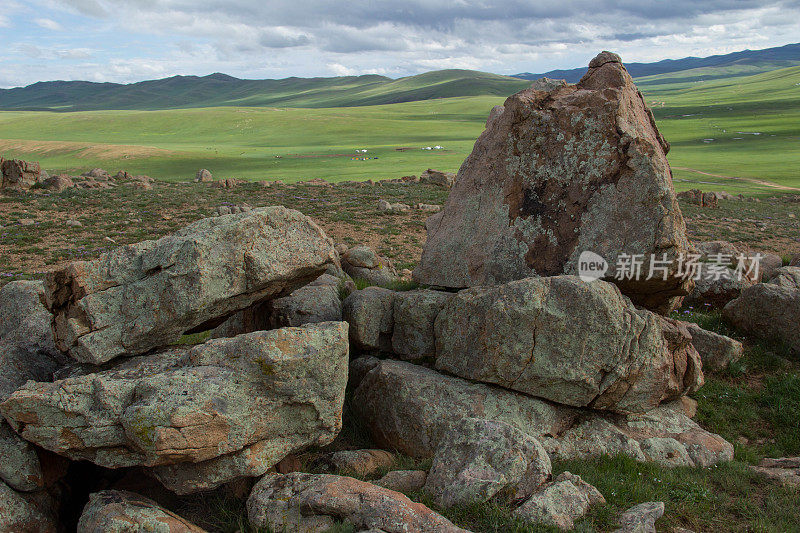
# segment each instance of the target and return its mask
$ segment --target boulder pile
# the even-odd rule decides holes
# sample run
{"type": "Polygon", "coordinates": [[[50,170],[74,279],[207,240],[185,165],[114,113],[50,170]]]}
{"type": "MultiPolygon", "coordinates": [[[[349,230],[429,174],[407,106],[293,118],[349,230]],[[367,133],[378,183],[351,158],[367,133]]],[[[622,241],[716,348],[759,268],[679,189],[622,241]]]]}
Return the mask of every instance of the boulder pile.
{"type": "MultiPolygon", "coordinates": [[[[68,526],[82,532],[121,530],[203,531],[171,510],[176,496],[218,490],[244,498],[250,526],[275,531],[325,531],[343,521],[352,528],[390,533],[466,531],[413,498],[424,492],[437,509],[501,499],[521,521],[567,529],[605,497],[578,475],[553,472],[552,461],[622,454],[668,466],[707,467],[733,459],[732,445],[694,423],[690,395],[704,385],[703,365],[719,370],[741,355],[741,344],[664,316],[691,290],[691,284],[672,269],[661,280],[616,280],[613,274],[591,282],[576,276],[576,253],[591,248],[610,264],[622,253],[662,253],[671,259],[689,248],[665,156],[668,147],[618,56],[605,52],[592,61],[588,74],[575,86],[544,80],[493,110],[484,133],[457,176],[442,178],[454,187],[445,209],[428,220],[429,239],[416,278],[435,287],[400,292],[376,285],[356,290],[355,281],[396,287],[397,274],[389,261],[367,246],[336,246],[310,218],[284,207],[226,210],[157,240],[119,247],[92,261],[76,262],[48,275],[44,283],[17,282],[0,289],[0,453],[0,531],[57,531],[65,519],[64,508],[84,509],[68,526]],[[339,434],[345,424],[362,428],[375,447],[358,450],[339,434]],[[429,470],[392,471],[396,452],[431,461],[429,470]],[[321,472],[303,472],[302,452],[310,454],[321,472]],[[119,480],[133,478],[146,489],[137,494],[119,480]]],[[[760,292],[776,293],[786,304],[771,314],[790,313],[798,299],[792,270],[745,290],[724,311],[734,317],[741,306],[760,305],[760,292]]],[[[646,521],[633,512],[620,518],[623,528],[646,521]]],[[[764,312],[789,337],[796,330],[764,312]]],[[[438,183],[440,173],[426,172],[423,180],[438,183]]],[[[88,179],[111,179],[97,168],[88,179]]]]}

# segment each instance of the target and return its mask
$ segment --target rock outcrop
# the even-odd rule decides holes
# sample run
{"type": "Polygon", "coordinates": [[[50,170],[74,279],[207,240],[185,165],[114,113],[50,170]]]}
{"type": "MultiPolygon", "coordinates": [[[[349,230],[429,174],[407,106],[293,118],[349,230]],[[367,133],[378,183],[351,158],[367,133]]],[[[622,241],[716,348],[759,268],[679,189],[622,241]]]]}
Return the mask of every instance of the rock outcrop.
{"type": "Polygon", "coordinates": [[[491,121],[462,166],[443,211],[427,220],[428,237],[414,278],[424,284],[455,288],[501,283],[534,275],[548,276],[577,273],[580,253],[593,250],[610,264],[605,278],[611,280],[624,272],[617,265],[621,255],[643,254],[642,277],[614,281],[635,303],[664,314],[675,309],[692,284],[678,272],[677,257],[688,251],[685,224],[676,199],[666,155],[669,146],[657,129],[652,114],[617,55],[604,52],[591,61],[588,72],[576,86],[559,87],[550,92],[528,89],[506,99],[503,113],[491,121]],[[651,279],[646,279],[652,254],[671,262],[651,279]]]}
{"type": "Polygon", "coordinates": [[[130,358],[93,373],[79,373],[52,383],[29,382],[0,405],[0,411],[24,439],[73,460],[88,460],[105,467],[116,468],[142,465],[153,467],[152,473],[174,492],[186,493],[209,489],[239,477],[260,475],[287,455],[308,446],[329,444],[340,430],[348,361],[347,324],[338,321],[301,327],[251,333],[231,338],[217,339],[189,348],[170,348],[154,354],[130,358]]]}
{"type": "Polygon", "coordinates": [[[696,390],[703,383],[699,358],[690,345],[691,338],[687,333],[684,346],[671,346],[656,315],[645,310],[637,310],[615,285],[602,281],[587,283],[574,276],[556,276],[545,278],[531,278],[510,282],[503,285],[463,290],[449,300],[436,320],[436,368],[467,379],[490,383],[566,405],[635,413],[643,413],[658,406],[662,401],[676,398],[696,390]]]}
{"type": "Polygon", "coordinates": [[[77,533],[142,532],[187,533],[205,533],[205,530],[181,517],[163,508],[153,501],[131,492],[111,490],[91,494],[89,501],[83,511],[77,526],[77,533]]]}
{"type": "Polygon", "coordinates": [[[414,502],[397,492],[353,478],[323,474],[292,473],[287,475],[268,474],[256,484],[247,502],[248,517],[251,525],[273,531],[312,532],[326,531],[334,525],[334,520],[340,520],[355,527],[357,531],[372,529],[388,533],[467,533],[422,504],[414,502]]]}
{"type": "Polygon", "coordinates": [[[365,289],[351,293],[343,302],[343,319],[350,324],[350,339],[355,349],[368,351],[375,350],[391,351],[393,325],[393,301],[397,292],[378,287],[366,287],[365,289]]]}
{"type": "Polygon", "coordinates": [[[740,296],[726,305],[723,311],[723,316],[740,329],[760,338],[785,342],[795,353],[800,353],[800,290],[769,283],[759,283],[742,291],[740,296]]]}
{"type": "Polygon", "coordinates": [[[539,440],[551,456],[560,459],[570,459],[625,454],[641,461],[651,460],[667,465],[685,464],[705,466],[732,460],[734,448],[722,438],[704,430],[686,416],[678,402],[664,404],[644,414],[626,415],[563,406],[512,391],[444,375],[432,370],[402,361],[361,358],[359,365],[352,365],[356,387],[353,398],[354,414],[364,422],[376,443],[387,449],[394,449],[415,457],[432,457],[447,434],[459,420],[468,417],[503,422],[539,440]]]}
{"type": "Polygon", "coordinates": [[[315,223],[301,213],[281,207],[268,207],[241,214],[203,219],[169,236],[118,248],[93,261],[73,263],[47,276],[47,304],[55,315],[55,334],[57,346],[80,362],[101,364],[121,355],[135,355],[176,342],[185,332],[209,330],[230,315],[259,301],[280,297],[320,276],[336,259],[332,243],[315,223]]]}

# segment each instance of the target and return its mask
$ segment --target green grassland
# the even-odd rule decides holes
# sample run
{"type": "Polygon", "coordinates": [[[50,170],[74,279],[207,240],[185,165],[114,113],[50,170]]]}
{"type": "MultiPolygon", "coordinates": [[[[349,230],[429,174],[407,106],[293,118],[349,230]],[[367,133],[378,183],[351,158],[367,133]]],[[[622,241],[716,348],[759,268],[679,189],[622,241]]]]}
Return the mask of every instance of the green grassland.
{"type": "MultiPolygon", "coordinates": [[[[491,107],[521,87],[499,84],[510,78],[486,78],[489,88],[459,71],[446,71],[357,87],[344,98],[341,91],[310,86],[292,102],[280,101],[281,107],[270,107],[266,96],[242,99],[244,105],[189,109],[94,111],[66,113],[19,111],[0,112],[0,155],[39,160],[48,171],[76,173],[97,166],[111,170],[124,169],[171,181],[190,179],[198,168],[207,167],[218,177],[296,180],[322,177],[333,181],[389,178],[418,173],[428,167],[455,171],[471,149],[491,107]],[[365,102],[397,101],[407,98],[428,98],[418,101],[377,105],[360,105],[365,102]],[[372,159],[354,160],[356,148],[369,150],[357,157],[372,159]],[[438,144],[445,150],[421,150],[438,144]],[[474,86],[471,95],[464,86],[474,86]],[[354,107],[335,107],[346,103],[354,107]]],[[[800,187],[800,66],[747,75],[739,68],[698,69],[637,79],[656,116],[660,128],[673,147],[670,156],[678,189],[696,187],[754,194],[771,190],[751,180],[760,180],[791,187],[800,187]]]]}

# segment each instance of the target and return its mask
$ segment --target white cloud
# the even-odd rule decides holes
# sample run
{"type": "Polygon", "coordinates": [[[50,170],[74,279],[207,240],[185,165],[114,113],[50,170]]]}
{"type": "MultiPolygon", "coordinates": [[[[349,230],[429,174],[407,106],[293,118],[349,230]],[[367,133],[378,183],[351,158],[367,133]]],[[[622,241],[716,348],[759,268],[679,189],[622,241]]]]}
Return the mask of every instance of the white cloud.
{"type": "Polygon", "coordinates": [[[0,14],[0,27],[10,27],[10,21],[7,16],[0,14]]]}
{"type": "Polygon", "coordinates": [[[55,21],[51,19],[47,18],[38,18],[34,20],[37,25],[45,29],[56,31],[64,31],[62,25],[55,21]]]}

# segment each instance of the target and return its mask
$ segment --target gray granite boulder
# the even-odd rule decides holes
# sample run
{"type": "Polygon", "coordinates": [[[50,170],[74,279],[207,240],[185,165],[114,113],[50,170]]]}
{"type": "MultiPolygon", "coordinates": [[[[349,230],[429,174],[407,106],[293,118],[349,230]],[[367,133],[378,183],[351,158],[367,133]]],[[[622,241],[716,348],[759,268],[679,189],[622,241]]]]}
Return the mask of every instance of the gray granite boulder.
{"type": "Polygon", "coordinates": [[[792,289],[800,289],[800,267],[785,266],[775,270],[773,275],[769,281],[769,283],[792,289]]]}
{"type": "Polygon", "coordinates": [[[393,317],[392,352],[399,358],[405,360],[412,360],[435,356],[436,346],[434,325],[436,318],[452,295],[445,292],[430,290],[414,290],[405,292],[396,292],[393,301],[393,317]]]}
{"type": "Polygon", "coordinates": [[[487,501],[501,490],[515,498],[528,497],[551,476],[551,463],[548,454],[535,438],[503,422],[472,418],[463,418],[455,424],[439,443],[424,489],[433,496],[438,505],[449,507],[459,504],[468,504],[487,501]]]}
{"type": "Polygon", "coordinates": [[[711,372],[723,370],[728,367],[731,363],[738,361],[744,354],[744,349],[742,343],[729,337],[706,330],[693,323],[683,322],[692,337],[692,343],[701,357],[703,370],[706,372],[711,372]]]}
{"type": "Polygon", "coordinates": [[[605,503],[605,499],[597,489],[584,481],[581,477],[568,472],[564,472],[538,491],[514,511],[514,516],[530,523],[555,527],[561,530],[573,530],[575,520],[584,516],[592,506],[605,503]]]}
{"type": "Polygon", "coordinates": [[[34,495],[16,492],[0,480],[0,531],[10,533],[55,533],[59,531],[57,522],[54,517],[52,502],[48,502],[45,493],[34,495]]]}
{"type": "Polygon", "coordinates": [[[260,475],[287,455],[311,445],[325,445],[333,440],[341,428],[348,359],[347,325],[341,321],[246,334],[231,338],[217,339],[192,347],[176,347],[145,356],[134,357],[90,373],[77,373],[52,383],[29,382],[0,404],[0,411],[22,438],[72,460],[86,460],[108,468],[147,466],[164,485],[180,494],[210,489],[239,477],[260,475]]]}
{"type": "Polygon", "coordinates": [[[57,346],[79,361],[100,364],[121,355],[135,355],[174,343],[186,332],[210,329],[228,316],[259,301],[281,297],[320,276],[335,259],[333,244],[312,220],[299,212],[281,207],[270,207],[239,214],[202,219],[162,239],[120,247],[93,261],[73,263],[47,276],[47,305],[55,313],[55,338],[57,346]]]}
{"type": "Polygon", "coordinates": [[[788,345],[794,351],[800,354],[800,289],[788,288],[777,284],[767,283],[759,283],[742,291],[740,296],[726,305],[723,311],[723,316],[738,328],[757,337],[782,342],[788,345]]]}
{"type": "Polygon", "coordinates": [[[392,351],[392,333],[394,325],[393,312],[393,302],[397,292],[378,287],[366,287],[365,289],[353,292],[343,301],[343,319],[349,324],[350,339],[355,349],[368,351],[377,350],[392,351]]]}
{"type": "Polygon", "coordinates": [[[666,465],[682,464],[680,457],[689,457],[692,465],[705,466],[733,460],[733,447],[719,436],[706,431],[686,416],[681,401],[664,404],[644,414],[629,415],[563,406],[499,387],[470,382],[402,361],[362,358],[358,371],[363,377],[354,383],[353,412],[368,429],[374,441],[383,448],[396,450],[418,458],[433,457],[442,441],[461,419],[469,417],[505,423],[540,441],[551,457],[562,460],[624,454],[641,461],[654,460],[666,465]],[[649,455],[643,451],[643,442],[653,438],[673,439],[668,443],[680,456],[671,453],[665,443],[647,441],[654,453],[649,455]]]}
{"type": "Polygon", "coordinates": [[[574,276],[556,276],[545,278],[529,278],[491,287],[482,287],[463,290],[449,300],[436,319],[436,368],[468,379],[490,383],[562,404],[626,412],[646,412],[665,400],[672,399],[696,390],[702,383],[702,374],[696,361],[668,345],[660,322],[652,312],[636,309],[615,285],[602,281],[587,283],[574,276]]]}

